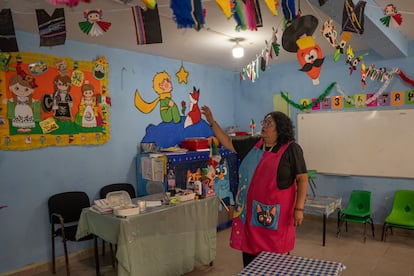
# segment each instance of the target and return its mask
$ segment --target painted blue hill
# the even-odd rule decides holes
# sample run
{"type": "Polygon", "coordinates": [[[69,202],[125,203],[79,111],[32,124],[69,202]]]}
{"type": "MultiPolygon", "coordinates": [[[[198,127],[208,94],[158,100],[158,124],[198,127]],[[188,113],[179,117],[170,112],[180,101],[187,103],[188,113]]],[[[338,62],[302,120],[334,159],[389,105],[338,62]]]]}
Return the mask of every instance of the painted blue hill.
{"type": "Polygon", "coordinates": [[[150,142],[155,142],[158,147],[166,148],[174,146],[179,145],[181,141],[187,138],[194,137],[203,137],[207,138],[214,135],[213,131],[211,129],[209,124],[203,119],[196,124],[184,128],[185,116],[181,116],[181,121],[177,124],[172,122],[170,123],[161,122],[161,123],[157,125],[151,124],[146,127],[146,133],[141,142],[149,143],[150,142]]]}

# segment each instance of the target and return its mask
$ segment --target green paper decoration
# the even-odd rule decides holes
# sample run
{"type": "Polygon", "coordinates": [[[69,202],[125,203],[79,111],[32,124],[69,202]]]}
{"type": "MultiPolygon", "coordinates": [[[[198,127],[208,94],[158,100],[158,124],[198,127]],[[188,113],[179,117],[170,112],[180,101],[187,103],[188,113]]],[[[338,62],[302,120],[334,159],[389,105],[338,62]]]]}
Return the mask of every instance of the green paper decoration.
{"type": "Polygon", "coordinates": [[[281,90],[281,95],[283,99],[291,105],[298,109],[303,110],[309,109],[317,103],[322,101],[331,91],[336,84],[336,82],[332,82],[328,87],[316,100],[312,101],[308,104],[304,105],[296,103],[289,99],[287,95],[285,95],[281,90]]]}

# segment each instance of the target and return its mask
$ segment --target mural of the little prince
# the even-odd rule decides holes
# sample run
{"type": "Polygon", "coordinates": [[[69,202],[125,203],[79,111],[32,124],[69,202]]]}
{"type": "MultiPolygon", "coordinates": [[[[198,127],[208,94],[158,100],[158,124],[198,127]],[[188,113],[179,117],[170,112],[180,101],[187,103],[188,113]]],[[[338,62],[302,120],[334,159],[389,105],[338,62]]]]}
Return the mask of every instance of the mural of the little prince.
{"type": "Polygon", "coordinates": [[[178,107],[172,99],[172,92],[173,88],[169,74],[166,71],[156,73],[153,79],[153,90],[159,95],[156,99],[150,103],[144,102],[137,89],[135,95],[135,106],[142,112],[147,114],[154,110],[159,101],[160,104],[160,113],[162,121],[168,123],[170,122],[179,123],[181,119],[178,107]]]}

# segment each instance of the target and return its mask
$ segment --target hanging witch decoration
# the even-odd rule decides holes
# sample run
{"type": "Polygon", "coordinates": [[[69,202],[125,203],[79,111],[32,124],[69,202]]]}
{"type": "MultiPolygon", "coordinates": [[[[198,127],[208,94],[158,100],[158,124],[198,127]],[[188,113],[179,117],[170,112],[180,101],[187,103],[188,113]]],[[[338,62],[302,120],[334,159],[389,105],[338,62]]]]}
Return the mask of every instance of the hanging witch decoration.
{"type": "Polygon", "coordinates": [[[285,50],[289,52],[297,52],[297,59],[301,67],[300,71],[306,72],[311,79],[314,85],[319,85],[319,76],[324,59],[322,55],[322,50],[318,44],[317,45],[312,35],[316,30],[318,23],[318,19],[312,15],[306,15],[300,17],[287,27],[283,33],[282,40],[282,45],[285,50]]]}

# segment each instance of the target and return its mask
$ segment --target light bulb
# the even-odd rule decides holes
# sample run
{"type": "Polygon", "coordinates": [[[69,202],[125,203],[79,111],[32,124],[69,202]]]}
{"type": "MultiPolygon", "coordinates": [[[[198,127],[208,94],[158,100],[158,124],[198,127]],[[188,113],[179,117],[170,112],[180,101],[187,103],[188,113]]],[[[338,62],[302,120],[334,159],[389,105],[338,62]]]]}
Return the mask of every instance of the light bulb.
{"type": "Polygon", "coordinates": [[[237,42],[236,44],[233,48],[232,50],[232,54],[234,58],[240,58],[244,56],[244,50],[237,42]]]}

